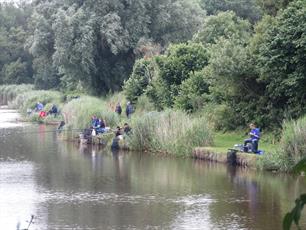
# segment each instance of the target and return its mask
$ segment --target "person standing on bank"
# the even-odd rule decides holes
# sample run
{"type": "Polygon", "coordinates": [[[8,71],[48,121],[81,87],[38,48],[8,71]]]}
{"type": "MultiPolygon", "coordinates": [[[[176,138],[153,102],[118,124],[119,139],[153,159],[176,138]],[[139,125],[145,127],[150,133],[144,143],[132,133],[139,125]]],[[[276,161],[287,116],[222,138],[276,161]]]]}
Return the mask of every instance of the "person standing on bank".
{"type": "Polygon", "coordinates": [[[133,112],[133,107],[130,101],[127,102],[126,111],[126,115],[128,119],[132,116],[131,115],[134,111],[133,112]]]}
{"type": "Polygon", "coordinates": [[[118,102],[115,109],[115,112],[120,116],[122,112],[122,108],[120,103],[118,102]]]}
{"type": "Polygon", "coordinates": [[[250,138],[246,139],[244,142],[244,146],[245,148],[248,143],[251,143],[251,149],[253,153],[257,153],[258,149],[258,144],[260,137],[260,129],[256,127],[255,123],[251,123],[249,126],[251,130],[249,134],[250,136],[250,138]]]}

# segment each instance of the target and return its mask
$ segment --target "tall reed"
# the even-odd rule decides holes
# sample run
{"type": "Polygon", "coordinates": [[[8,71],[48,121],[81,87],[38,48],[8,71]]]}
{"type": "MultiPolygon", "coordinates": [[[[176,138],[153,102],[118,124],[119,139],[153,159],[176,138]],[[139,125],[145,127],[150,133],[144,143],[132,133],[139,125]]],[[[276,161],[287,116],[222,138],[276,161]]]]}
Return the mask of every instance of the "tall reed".
{"type": "Polygon", "coordinates": [[[293,166],[302,159],[306,157],[306,116],[294,121],[286,121],[283,123],[283,127],[281,135],[281,139],[277,148],[273,151],[265,154],[261,157],[259,163],[258,161],[258,166],[263,169],[270,170],[290,171],[293,166]]]}
{"type": "Polygon", "coordinates": [[[48,90],[49,91],[41,90],[34,90],[19,94],[16,98],[11,104],[13,108],[19,109],[22,113],[25,113],[28,108],[34,109],[35,106],[37,102],[40,102],[45,105],[52,104],[60,104],[63,100],[63,96],[60,92],[56,91],[52,91],[48,90]]]}
{"type": "Polygon", "coordinates": [[[303,117],[295,121],[284,122],[283,127],[283,129],[281,139],[281,149],[283,150],[284,154],[293,159],[293,160],[296,164],[300,159],[306,157],[306,116],[303,117]]]}
{"type": "Polygon", "coordinates": [[[212,144],[213,132],[207,120],[203,118],[192,118],[183,112],[170,110],[162,112],[151,112],[141,116],[133,117],[131,124],[132,128],[132,134],[128,139],[128,144],[131,149],[144,151],[145,150],[155,152],[162,152],[176,155],[187,156],[191,154],[194,147],[199,146],[205,146],[212,144]]]}
{"type": "Polygon", "coordinates": [[[34,89],[34,86],[29,84],[23,84],[19,85],[0,85],[0,104],[5,105],[13,101],[19,94],[30,91],[34,89]]]}
{"type": "Polygon", "coordinates": [[[118,115],[109,108],[108,104],[100,99],[94,97],[86,96],[79,97],[81,98],[71,100],[71,101],[64,105],[62,112],[64,116],[66,124],[69,124],[70,128],[78,129],[82,129],[90,126],[91,118],[95,114],[98,118],[102,118],[106,121],[106,125],[113,127],[119,124],[119,119],[118,115]]]}

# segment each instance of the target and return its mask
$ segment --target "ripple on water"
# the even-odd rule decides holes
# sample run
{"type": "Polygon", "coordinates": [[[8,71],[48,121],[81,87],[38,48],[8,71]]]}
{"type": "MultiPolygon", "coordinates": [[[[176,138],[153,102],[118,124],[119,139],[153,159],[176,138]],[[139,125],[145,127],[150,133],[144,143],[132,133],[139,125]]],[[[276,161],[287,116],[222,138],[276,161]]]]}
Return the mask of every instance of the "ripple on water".
{"type": "Polygon", "coordinates": [[[0,223],[1,229],[14,229],[14,227],[19,220],[28,219],[30,213],[32,213],[35,208],[37,194],[35,181],[34,172],[33,172],[35,168],[32,163],[24,161],[25,162],[17,162],[13,160],[10,161],[0,162],[0,223]]]}
{"type": "Polygon", "coordinates": [[[126,194],[106,193],[77,192],[67,192],[45,191],[40,191],[40,198],[41,202],[44,202],[56,204],[63,204],[67,203],[78,204],[90,202],[97,204],[117,205],[118,203],[139,204],[145,203],[149,204],[153,203],[170,204],[174,204],[187,207],[196,206],[201,206],[211,204],[214,200],[206,196],[201,195],[193,196],[182,196],[175,198],[169,198],[164,196],[148,194],[144,195],[133,195],[125,193],[126,194]]]}

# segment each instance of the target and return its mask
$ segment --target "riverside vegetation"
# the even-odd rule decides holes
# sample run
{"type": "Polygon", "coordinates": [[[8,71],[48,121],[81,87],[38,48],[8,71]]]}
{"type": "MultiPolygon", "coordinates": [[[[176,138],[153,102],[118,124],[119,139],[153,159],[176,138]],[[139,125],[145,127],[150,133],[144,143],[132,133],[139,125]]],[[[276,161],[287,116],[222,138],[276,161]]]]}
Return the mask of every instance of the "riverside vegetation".
{"type": "MultiPolygon", "coordinates": [[[[267,148],[266,154],[259,158],[258,167],[264,169],[288,171],[300,160],[306,157],[305,149],[306,83],[306,0],[174,0],[96,1],[92,0],[78,1],[63,0],[43,1],[35,1],[16,3],[0,3],[0,85],[0,99],[7,102],[15,98],[11,104],[23,111],[35,101],[42,101],[47,107],[54,103],[58,104],[62,112],[66,114],[70,128],[81,128],[94,112],[105,117],[111,125],[124,121],[113,114],[112,103],[129,99],[137,108],[131,122],[136,131],[131,140],[131,145],[143,150],[150,150],[185,155],[193,145],[219,145],[229,133],[243,133],[245,125],[254,121],[263,131],[263,139],[260,143],[267,148]],[[81,95],[81,106],[73,100],[69,100],[71,91],[81,95]],[[116,98],[105,97],[123,89],[124,98],[121,94],[114,94],[116,98]],[[181,144],[182,139],[188,144],[188,148],[181,144]],[[32,84],[17,86],[6,86],[12,84],[32,84]],[[146,139],[141,139],[141,133],[145,133],[146,139]],[[173,126],[181,125],[181,129],[173,126]],[[159,123],[165,126],[159,128],[159,123]]],[[[32,120],[39,119],[33,115],[32,120]]]]}
{"type": "MultiPolygon", "coordinates": [[[[133,128],[133,133],[127,140],[128,144],[131,149],[159,153],[165,153],[178,156],[190,157],[193,149],[199,146],[209,146],[217,151],[226,153],[228,147],[232,147],[234,143],[239,143],[246,137],[242,134],[247,130],[238,130],[235,132],[223,133],[215,129],[214,119],[211,119],[210,115],[191,115],[179,110],[167,110],[160,112],[153,110],[154,106],[149,102],[147,98],[142,97],[136,105],[136,112],[129,122],[133,128]]],[[[54,103],[58,105],[67,122],[67,129],[71,130],[75,129],[79,130],[89,126],[90,120],[93,114],[104,118],[109,126],[114,127],[127,121],[124,115],[118,116],[114,111],[114,105],[121,99],[123,103],[127,101],[122,94],[116,94],[102,99],[95,97],[83,95],[78,99],[71,99],[71,95],[65,95],[61,92],[55,91],[33,90],[32,85],[2,85],[0,88],[0,98],[8,98],[10,95],[9,106],[13,108],[17,108],[26,117],[26,109],[34,105],[38,100],[50,107],[54,103]]],[[[284,122],[283,129],[279,139],[273,140],[273,133],[266,133],[263,137],[260,144],[266,152],[264,155],[259,157],[258,168],[266,170],[274,170],[289,171],[303,156],[305,145],[303,141],[305,137],[304,130],[306,126],[306,118],[298,119],[300,120],[284,122]]],[[[31,121],[39,121],[43,122],[36,114],[27,118],[31,121]]],[[[63,117],[59,117],[55,119],[60,121],[63,117]]],[[[44,122],[49,122],[48,118],[44,122]]],[[[7,102],[4,99],[2,103],[7,102]]]]}
{"type": "MultiPolygon", "coordinates": [[[[28,3],[12,4],[0,3],[0,35],[1,39],[0,84],[16,84],[21,86],[2,86],[0,93],[2,101],[16,99],[10,103],[24,112],[37,101],[43,102],[48,109],[54,102],[66,116],[70,128],[83,128],[93,113],[105,117],[110,125],[119,124],[122,120],[114,115],[111,103],[131,101],[137,106],[137,112],[133,117],[132,124],[144,133],[153,132],[157,136],[148,142],[135,143],[135,146],[144,149],[151,148],[159,151],[172,148],[180,149],[178,141],[194,133],[193,140],[197,140],[195,133],[199,132],[194,124],[203,122],[203,127],[208,130],[206,137],[214,136],[209,133],[217,132],[213,141],[218,145],[225,137],[217,134],[224,132],[245,132],[244,127],[250,122],[255,122],[263,129],[264,139],[260,142],[267,150],[265,155],[260,158],[259,167],[288,171],[299,159],[304,157],[299,129],[303,130],[304,123],[300,122],[305,115],[305,53],[306,3],[302,0],[278,1],[253,0],[249,1],[234,0],[230,3],[226,1],[194,0],[159,1],[139,0],[130,2],[122,1],[115,2],[111,1],[99,2],[89,0],[76,3],[55,0],[51,2],[35,1],[28,3]],[[152,114],[165,122],[165,117],[173,114],[176,119],[185,119],[189,126],[166,137],[157,132],[172,132],[172,128],[165,130],[154,129],[147,131],[145,125],[151,118],[153,128],[156,122],[152,114]],[[82,106],[73,100],[69,100],[71,91],[81,95],[82,106]],[[124,93],[114,94],[118,98],[105,99],[109,92],[117,92],[122,88],[124,93]],[[162,142],[164,138],[170,142],[169,146],[162,142]],[[155,113],[146,114],[149,111],[160,111],[155,113]],[[270,148],[269,142],[275,144],[270,148]]],[[[208,138],[206,143],[199,144],[212,145],[212,138],[208,138]]],[[[38,120],[38,116],[31,116],[31,120],[38,120]]]]}

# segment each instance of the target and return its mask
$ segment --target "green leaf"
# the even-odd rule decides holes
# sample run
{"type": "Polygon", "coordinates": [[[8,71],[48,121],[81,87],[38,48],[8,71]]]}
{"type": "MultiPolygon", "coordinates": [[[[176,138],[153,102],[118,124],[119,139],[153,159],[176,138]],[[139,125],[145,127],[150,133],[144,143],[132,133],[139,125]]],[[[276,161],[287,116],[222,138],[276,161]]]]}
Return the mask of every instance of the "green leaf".
{"type": "Polygon", "coordinates": [[[294,167],[292,171],[293,171],[293,173],[297,174],[302,172],[306,172],[306,158],[305,158],[301,160],[294,166],[294,167]]]}
{"type": "Polygon", "coordinates": [[[291,212],[290,212],[286,214],[283,220],[283,230],[290,230],[291,228],[291,227],[293,220],[293,216],[291,212]]]}

